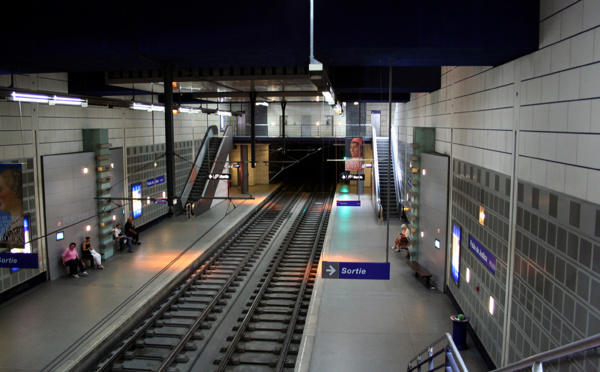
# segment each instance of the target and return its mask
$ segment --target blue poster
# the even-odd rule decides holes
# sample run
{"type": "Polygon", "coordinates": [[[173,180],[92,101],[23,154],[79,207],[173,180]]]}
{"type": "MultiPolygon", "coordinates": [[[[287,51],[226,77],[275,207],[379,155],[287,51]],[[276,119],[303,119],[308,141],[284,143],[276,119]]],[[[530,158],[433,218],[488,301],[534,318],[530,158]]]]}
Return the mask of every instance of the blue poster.
{"type": "Polygon", "coordinates": [[[469,248],[488,268],[495,276],[496,268],[496,257],[491,254],[486,248],[469,234],[469,248]]]}
{"type": "Polygon", "coordinates": [[[10,163],[8,164],[0,164],[0,252],[16,248],[23,249],[25,244],[23,221],[24,221],[23,196],[22,177],[22,164],[16,163],[10,163]]]}

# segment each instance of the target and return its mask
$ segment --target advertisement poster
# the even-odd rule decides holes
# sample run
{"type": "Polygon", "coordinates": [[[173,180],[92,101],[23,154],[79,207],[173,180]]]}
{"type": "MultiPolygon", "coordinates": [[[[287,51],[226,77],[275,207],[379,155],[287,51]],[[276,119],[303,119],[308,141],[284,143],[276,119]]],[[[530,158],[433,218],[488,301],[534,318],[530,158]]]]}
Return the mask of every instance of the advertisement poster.
{"type": "Polygon", "coordinates": [[[363,139],[360,137],[353,138],[346,138],[346,152],[345,171],[362,171],[363,148],[363,139]]]}
{"type": "Polygon", "coordinates": [[[451,271],[454,282],[458,285],[459,284],[460,270],[460,256],[461,234],[461,230],[460,226],[453,222],[452,231],[452,252],[451,271]]]}
{"type": "Polygon", "coordinates": [[[133,217],[134,219],[142,216],[142,199],[141,184],[133,184],[132,187],[133,209],[133,217]]]}
{"type": "Polygon", "coordinates": [[[12,164],[0,164],[0,252],[7,252],[14,248],[23,249],[25,244],[24,217],[23,199],[22,164],[10,163],[12,164]]]}

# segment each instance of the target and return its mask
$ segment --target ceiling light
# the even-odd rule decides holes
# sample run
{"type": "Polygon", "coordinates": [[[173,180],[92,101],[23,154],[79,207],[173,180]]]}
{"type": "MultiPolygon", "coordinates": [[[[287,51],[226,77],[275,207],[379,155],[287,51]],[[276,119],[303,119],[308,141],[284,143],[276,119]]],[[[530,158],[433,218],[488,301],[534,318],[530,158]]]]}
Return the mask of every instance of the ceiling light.
{"type": "Polygon", "coordinates": [[[180,107],[178,112],[191,114],[194,113],[202,113],[202,111],[203,110],[199,109],[184,107],[180,107]]]}
{"type": "Polygon", "coordinates": [[[255,105],[258,106],[264,106],[268,107],[269,105],[269,103],[267,102],[256,102],[255,105]]]}
{"type": "Polygon", "coordinates": [[[60,97],[55,95],[47,102],[51,105],[57,105],[55,104],[64,105],[68,105],[86,107],[88,106],[88,101],[83,99],[78,98],[64,97],[60,97]]]}
{"type": "Polygon", "coordinates": [[[333,105],[335,104],[335,100],[333,95],[332,92],[328,91],[322,91],[322,94],[325,99],[326,100],[328,104],[333,105]]]}
{"type": "Polygon", "coordinates": [[[11,98],[13,101],[22,102],[48,103],[50,97],[44,95],[30,94],[21,93],[17,93],[13,91],[11,94],[11,98]]]}
{"type": "Polygon", "coordinates": [[[145,111],[151,112],[153,111],[157,111],[164,112],[164,108],[163,106],[143,104],[134,102],[130,107],[131,109],[145,111]]]}
{"type": "Polygon", "coordinates": [[[225,111],[217,110],[216,113],[217,115],[224,116],[232,116],[232,113],[229,111],[225,111]]]}

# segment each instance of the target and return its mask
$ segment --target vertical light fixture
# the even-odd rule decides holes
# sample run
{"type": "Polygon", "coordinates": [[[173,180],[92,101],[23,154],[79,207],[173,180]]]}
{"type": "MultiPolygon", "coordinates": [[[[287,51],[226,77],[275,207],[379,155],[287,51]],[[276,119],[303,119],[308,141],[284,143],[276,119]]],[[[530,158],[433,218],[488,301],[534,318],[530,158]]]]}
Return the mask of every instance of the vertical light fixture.
{"type": "Polygon", "coordinates": [[[485,211],[483,207],[484,206],[480,206],[479,219],[479,223],[483,226],[485,226],[485,217],[486,219],[485,211]]]}
{"type": "Polygon", "coordinates": [[[495,305],[495,301],[493,297],[491,295],[489,299],[488,309],[490,314],[493,315],[494,315],[495,305]]]}

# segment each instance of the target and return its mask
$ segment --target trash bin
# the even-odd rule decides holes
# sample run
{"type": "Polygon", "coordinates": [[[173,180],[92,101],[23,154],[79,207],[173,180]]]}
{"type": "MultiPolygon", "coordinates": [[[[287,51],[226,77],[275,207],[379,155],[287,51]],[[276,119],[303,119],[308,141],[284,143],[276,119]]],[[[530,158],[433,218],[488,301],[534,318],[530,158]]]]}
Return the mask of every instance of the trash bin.
{"type": "Polygon", "coordinates": [[[463,350],[467,349],[466,341],[467,329],[468,324],[470,320],[469,317],[462,314],[455,315],[451,315],[451,319],[453,323],[453,332],[452,337],[455,344],[458,350],[463,350]]]}

